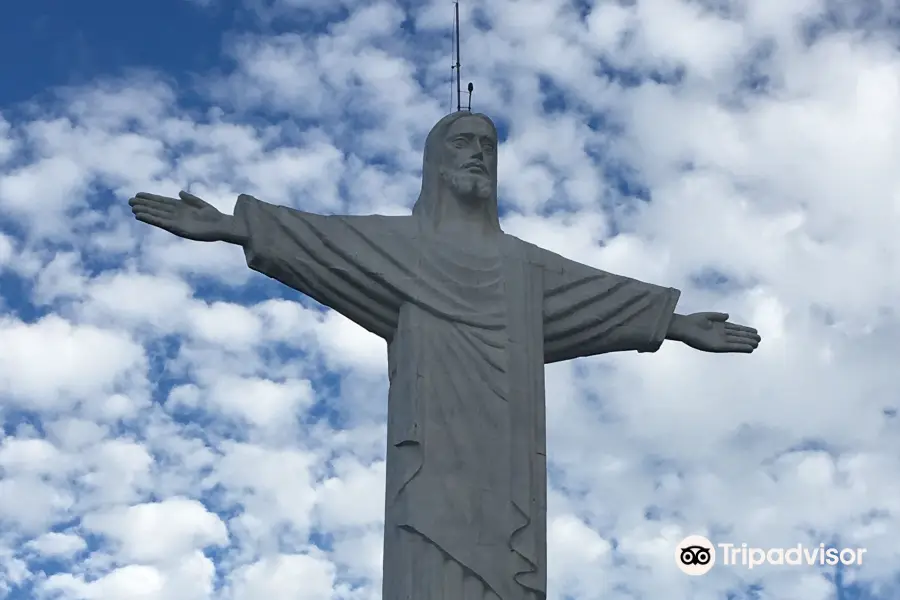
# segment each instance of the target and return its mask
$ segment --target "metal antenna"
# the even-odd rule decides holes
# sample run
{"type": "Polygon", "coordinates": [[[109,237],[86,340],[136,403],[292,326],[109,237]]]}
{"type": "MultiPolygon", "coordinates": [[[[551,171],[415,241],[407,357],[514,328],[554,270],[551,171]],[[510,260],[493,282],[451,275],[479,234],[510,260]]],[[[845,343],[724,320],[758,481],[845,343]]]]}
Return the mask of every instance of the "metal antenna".
{"type": "Polygon", "coordinates": [[[456,80],[457,112],[461,110],[461,86],[460,79],[461,75],[460,70],[460,54],[459,31],[459,1],[454,2],[455,8],[455,42],[456,60],[455,64],[456,80]]]}
{"type": "MultiPolygon", "coordinates": [[[[459,14],[459,1],[454,2],[455,11],[454,15],[453,34],[451,44],[452,51],[455,51],[455,62],[451,66],[451,102],[452,104],[453,87],[452,76],[455,71],[456,112],[462,111],[461,96],[461,74],[460,51],[459,14]]],[[[473,90],[473,85],[470,81],[467,88],[468,90],[468,104],[466,110],[471,111],[471,98],[473,90]]]]}
{"type": "Polygon", "coordinates": [[[453,80],[454,76],[454,72],[457,66],[452,62],[452,58],[455,54],[456,50],[455,40],[456,24],[456,16],[454,16],[451,33],[451,67],[450,90],[450,111],[452,111],[453,100],[454,92],[454,84],[453,80]]]}

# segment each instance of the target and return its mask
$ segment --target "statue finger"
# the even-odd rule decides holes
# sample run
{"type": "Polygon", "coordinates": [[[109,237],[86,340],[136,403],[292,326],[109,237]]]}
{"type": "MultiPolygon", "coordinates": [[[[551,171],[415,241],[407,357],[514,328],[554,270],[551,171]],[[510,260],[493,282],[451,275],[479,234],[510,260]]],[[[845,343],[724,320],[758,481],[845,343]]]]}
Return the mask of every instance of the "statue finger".
{"type": "Polygon", "coordinates": [[[729,342],[726,346],[725,352],[736,353],[751,353],[757,348],[757,344],[734,342],[729,342]]]}
{"type": "Polygon", "coordinates": [[[158,216],[146,213],[139,213],[135,215],[136,220],[164,229],[169,229],[170,223],[167,219],[159,217],[158,216]]]}
{"type": "Polygon", "coordinates": [[[134,206],[132,209],[133,214],[137,217],[140,215],[146,215],[161,219],[170,220],[173,215],[171,212],[157,209],[153,207],[141,206],[134,206]]]}
{"type": "Polygon", "coordinates": [[[761,341],[761,336],[757,333],[752,332],[748,331],[738,330],[726,330],[726,337],[731,340],[739,341],[743,341],[750,340],[757,342],[761,341]]]}
{"type": "Polygon", "coordinates": [[[174,198],[161,195],[144,192],[140,192],[135,195],[134,199],[141,199],[159,202],[164,203],[174,204],[178,201],[174,198]]]}
{"type": "Polygon", "coordinates": [[[135,198],[128,202],[132,209],[133,210],[154,210],[174,215],[176,208],[173,204],[164,203],[156,201],[135,198]]]}
{"type": "Polygon", "coordinates": [[[206,206],[207,203],[203,200],[195,195],[185,191],[180,191],[179,196],[184,202],[192,206],[200,208],[206,206]]]}
{"type": "Polygon", "coordinates": [[[727,343],[732,344],[749,345],[755,348],[759,345],[759,341],[751,338],[729,338],[727,343]]]}
{"type": "Polygon", "coordinates": [[[747,326],[736,324],[737,323],[725,322],[725,328],[730,331],[738,331],[747,332],[755,334],[758,333],[757,329],[747,326]]]}

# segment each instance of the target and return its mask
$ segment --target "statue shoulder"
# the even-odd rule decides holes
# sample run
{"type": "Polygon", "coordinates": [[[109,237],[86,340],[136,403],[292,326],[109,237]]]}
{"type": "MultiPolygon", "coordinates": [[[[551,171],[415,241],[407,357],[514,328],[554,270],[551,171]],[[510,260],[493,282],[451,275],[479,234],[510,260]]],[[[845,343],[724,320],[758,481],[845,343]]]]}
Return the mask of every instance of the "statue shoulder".
{"type": "Polygon", "coordinates": [[[372,240],[411,240],[418,237],[418,225],[415,219],[409,215],[397,216],[374,214],[367,215],[336,215],[329,217],[372,240]]]}
{"type": "Polygon", "coordinates": [[[391,215],[375,214],[368,214],[364,215],[334,215],[338,218],[356,226],[390,231],[394,231],[398,233],[416,230],[417,225],[416,220],[410,215],[395,216],[391,215]]]}
{"type": "Polygon", "coordinates": [[[504,244],[508,251],[523,257],[526,261],[534,265],[546,268],[559,268],[561,263],[567,260],[565,258],[541,247],[510,234],[503,233],[504,244]]]}

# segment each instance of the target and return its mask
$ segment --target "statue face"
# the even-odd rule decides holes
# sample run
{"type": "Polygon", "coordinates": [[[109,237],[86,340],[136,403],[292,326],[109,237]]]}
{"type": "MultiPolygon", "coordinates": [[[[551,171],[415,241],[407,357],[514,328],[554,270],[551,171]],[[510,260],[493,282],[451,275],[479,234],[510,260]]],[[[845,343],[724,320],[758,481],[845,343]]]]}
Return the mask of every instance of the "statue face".
{"type": "Polygon", "coordinates": [[[497,140],[492,127],[483,118],[473,117],[461,117],[450,126],[445,139],[443,170],[444,179],[454,190],[457,196],[468,202],[477,202],[491,199],[496,188],[496,154],[497,140]]]}

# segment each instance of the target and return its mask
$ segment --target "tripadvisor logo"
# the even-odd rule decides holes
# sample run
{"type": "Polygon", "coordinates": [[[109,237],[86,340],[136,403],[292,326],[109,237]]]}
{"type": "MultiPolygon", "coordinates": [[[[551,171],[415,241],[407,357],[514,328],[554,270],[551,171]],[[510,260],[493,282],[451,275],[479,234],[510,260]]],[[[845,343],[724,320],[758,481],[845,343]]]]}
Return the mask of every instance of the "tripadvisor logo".
{"type": "Polygon", "coordinates": [[[697,535],[692,535],[687,537],[676,546],[675,553],[676,564],[682,572],[692,576],[704,575],[714,566],[716,557],[715,546],[707,538],[697,535]]]}
{"type": "Polygon", "coordinates": [[[717,562],[717,545],[719,550],[718,562],[722,565],[752,569],[763,565],[812,566],[835,566],[839,564],[844,566],[861,565],[866,548],[840,548],[828,547],[824,544],[810,547],[801,544],[788,548],[764,548],[751,547],[745,544],[720,543],[716,545],[703,536],[691,535],[680,542],[675,549],[675,563],[681,571],[689,575],[695,576],[707,574],[717,562]]]}

